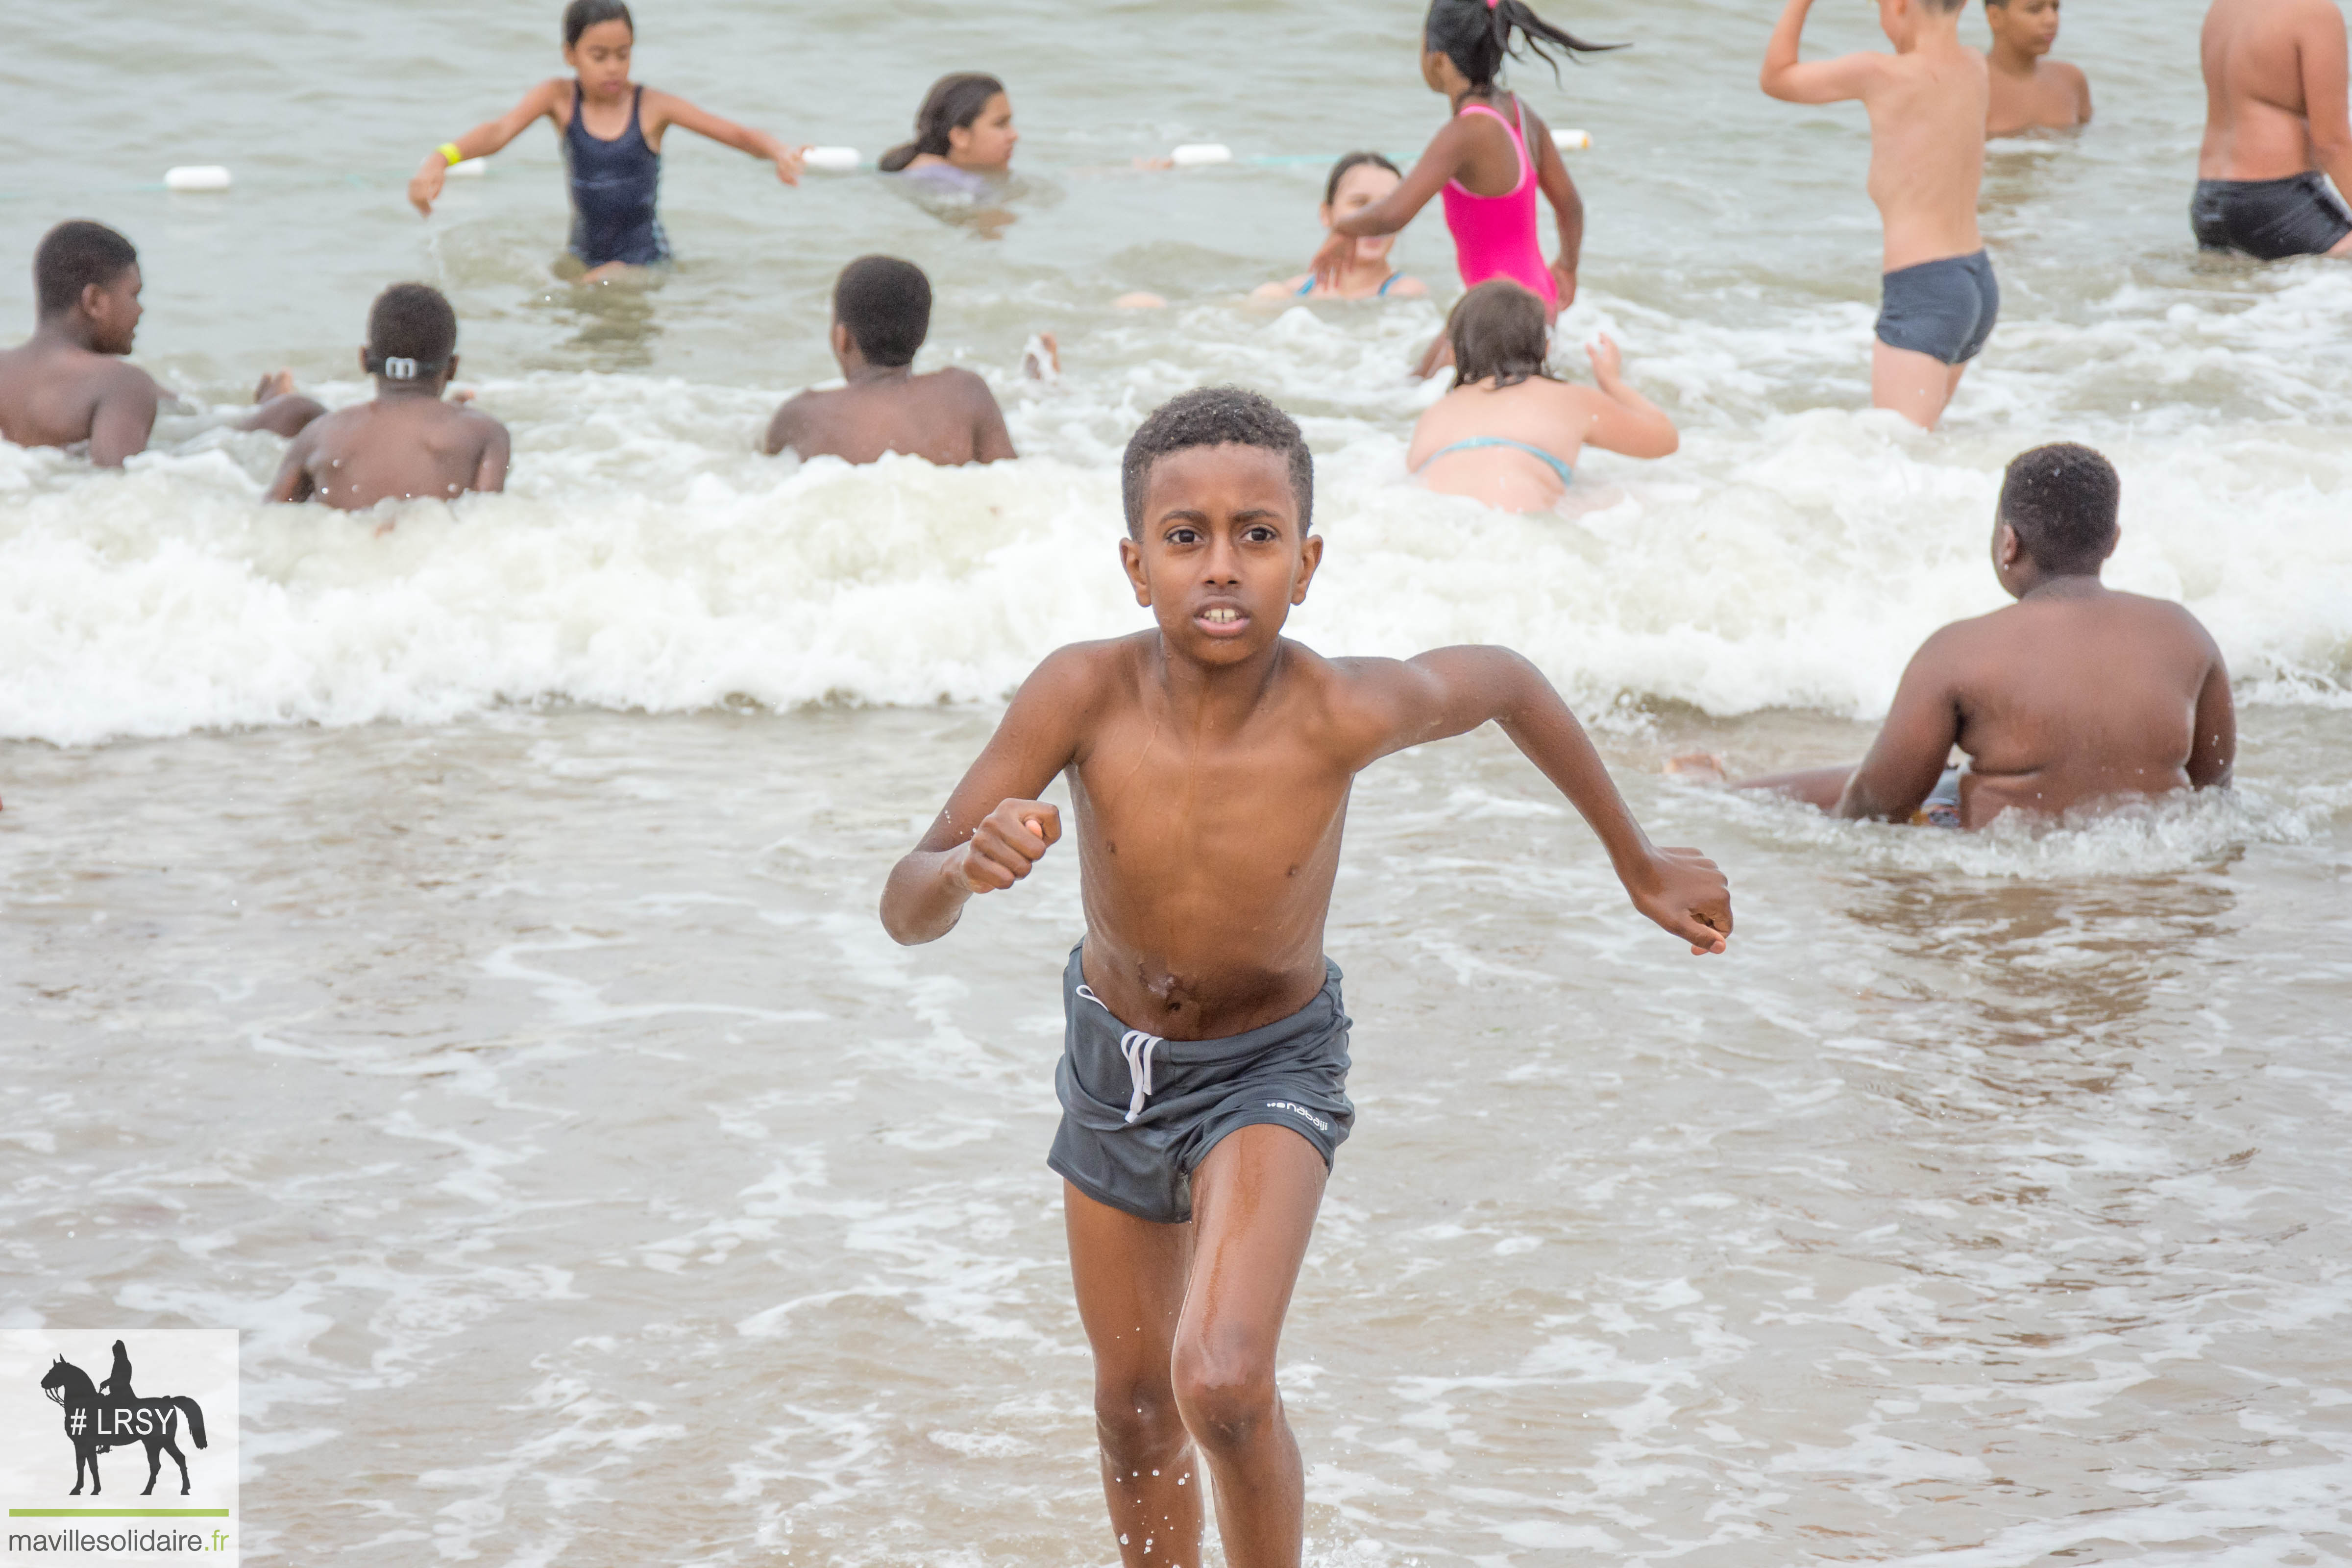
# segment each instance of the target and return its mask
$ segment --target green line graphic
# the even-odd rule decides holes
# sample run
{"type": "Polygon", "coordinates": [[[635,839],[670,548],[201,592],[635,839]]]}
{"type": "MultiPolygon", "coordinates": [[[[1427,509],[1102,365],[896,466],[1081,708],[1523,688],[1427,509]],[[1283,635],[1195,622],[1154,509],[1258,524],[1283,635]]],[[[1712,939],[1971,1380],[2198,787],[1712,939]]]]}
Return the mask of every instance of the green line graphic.
{"type": "Polygon", "coordinates": [[[82,1509],[62,1508],[12,1508],[8,1510],[10,1518],[60,1518],[81,1517],[130,1518],[156,1518],[228,1517],[231,1510],[226,1508],[209,1509],[82,1509]]]}

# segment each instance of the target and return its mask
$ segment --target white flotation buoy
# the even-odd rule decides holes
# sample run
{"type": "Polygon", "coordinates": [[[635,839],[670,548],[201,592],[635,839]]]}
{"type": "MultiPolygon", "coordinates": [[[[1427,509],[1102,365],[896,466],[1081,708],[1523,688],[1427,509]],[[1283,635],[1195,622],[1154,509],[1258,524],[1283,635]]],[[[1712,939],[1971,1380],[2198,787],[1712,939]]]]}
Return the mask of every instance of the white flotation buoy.
{"type": "Polygon", "coordinates": [[[859,167],[861,161],[857,149],[845,146],[810,146],[803,151],[804,167],[819,171],[841,173],[853,172],[859,167]]]}
{"type": "Polygon", "coordinates": [[[166,171],[163,183],[168,190],[183,192],[215,191],[228,190],[232,185],[232,175],[226,167],[215,165],[174,166],[166,171]]]}
{"type": "Polygon", "coordinates": [[[1561,151],[1581,151],[1590,150],[1593,142],[1589,132],[1580,129],[1558,129],[1551,133],[1555,145],[1561,151]]]}
{"type": "Polygon", "coordinates": [[[1171,161],[1176,167],[1194,167],[1227,163],[1233,161],[1234,155],[1228,146],[1213,143],[1180,144],[1171,151],[1171,161]]]}
{"type": "Polygon", "coordinates": [[[478,178],[487,175],[489,159],[486,156],[463,160],[448,167],[446,174],[449,177],[462,177],[478,178]]]}

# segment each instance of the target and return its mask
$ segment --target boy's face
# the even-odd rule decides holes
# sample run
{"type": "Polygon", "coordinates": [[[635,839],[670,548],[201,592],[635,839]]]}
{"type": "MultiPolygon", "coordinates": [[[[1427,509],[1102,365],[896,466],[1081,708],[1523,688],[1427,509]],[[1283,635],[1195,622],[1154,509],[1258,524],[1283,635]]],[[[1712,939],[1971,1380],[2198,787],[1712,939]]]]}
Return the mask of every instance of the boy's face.
{"type": "Polygon", "coordinates": [[[628,81],[634,38],[633,30],[627,23],[614,18],[585,28],[576,43],[564,48],[564,60],[577,71],[583,91],[608,97],[617,95],[628,81]]]}
{"type": "Polygon", "coordinates": [[[2050,52],[2059,33],[2060,0],[1996,0],[1987,6],[1987,19],[1995,39],[2011,45],[2036,58],[2050,52]]]}
{"type": "Polygon", "coordinates": [[[131,352],[136,328],[144,310],[140,298],[144,282],[139,267],[133,263],[105,286],[89,285],[84,289],[80,307],[89,323],[92,346],[100,353],[127,354],[131,352]]]}
{"type": "Polygon", "coordinates": [[[1184,449],[1159,458],[1150,468],[1139,534],[1120,542],[1122,559],[1140,604],[1152,608],[1169,650],[1197,664],[1220,667],[1242,663],[1272,646],[1279,637],[1290,605],[1303,602],[1322,552],[1322,539],[1304,533],[1285,455],[1256,447],[1229,444],[1184,449]]]}

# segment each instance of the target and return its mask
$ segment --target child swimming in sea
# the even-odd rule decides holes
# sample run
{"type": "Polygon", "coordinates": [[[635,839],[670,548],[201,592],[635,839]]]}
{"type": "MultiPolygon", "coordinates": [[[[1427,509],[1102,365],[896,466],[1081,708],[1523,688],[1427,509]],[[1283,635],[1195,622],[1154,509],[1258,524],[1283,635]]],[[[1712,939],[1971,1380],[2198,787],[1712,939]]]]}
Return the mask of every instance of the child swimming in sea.
{"type": "Polygon", "coordinates": [[[1599,390],[1556,381],[1548,368],[1549,334],[1542,301],[1514,281],[1494,279],[1467,292],[1449,314],[1447,330],[1455,372],[1454,389],[1420,416],[1408,454],[1408,466],[1424,487],[1442,493],[1469,497],[1503,510],[1536,511],[1556,505],[1572,481],[1573,465],[1586,444],[1639,458],[1663,458],[1677,450],[1679,437],[1671,418],[1622,379],[1620,352],[1605,333],[1588,348],[1599,390]]]}
{"type": "MultiPolygon", "coordinates": [[[[1582,203],[1545,122],[1516,95],[1501,89],[1496,79],[1506,58],[1525,47],[1551,63],[1546,43],[1574,55],[1622,46],[1590,44],[1546,22],[1521,0],[1433,0],[1424,24],[1423,81],[1450,100],[1452,116],[1397,187],[1378,202],[1332,220],[1330,236],[1316,254],[1312,271],[1328,284],[1337,282],[1356,238],[1398,233],[1440,192],[1463,285],[1469,289],[1493,278],[1509,278],[1545,301],[1548,319],[1573,301],[1584,224],[1582,203]],[[1546,263],[1536,222],[1538,189],[1553,208],[1559,242],[1557,258],[1546,263]]],[[[1444,365],[1451,344],[1441,335],[1415,374],[1426,376],[1444,365]]]]}
{"type": "Polygon", "coordinates": [[[490,416],[442,396],[456,373],[457,322],[453,310],[438,290],[416,282],[386,288],[372,305],[360,363],[375,383],[374,399],[315,418],[295,437],[264,500],[272,502],[315,500],[341,510],[362,510],[386,499],[430,497],[448,501],[464,492],[503,490],[510,447],[509,431],[490,416]]]}
{"type": "Polygon", "coordinates": [[[885,929],[902,944],[944,937],[973,896],[1013,889],[1064,834],[1062,812],[1038,797],[1057,776],[1069,783],[1086,927],[1064,970],[1065,1050],[1055,1074],[1064,1116],[1046,1163],[1061,1176],[1078,1314],[1092,1348],[1102,1479],[1123,1568],[1199,1567],[1208,1467],[1227,1563],[1242,1568],[1300,1563],[1303,1469],[1276,1379],[1279,1337],[1334,1156],[1356,1119],[1346,1088],[1350,1023],[1323,942],[1354,775],[1388,754],[1495,722],[1585,817],[1637,910],[1698,953],[1724,952],[1733,920],[1724,875],[1696,850],[1652,846],[1570,710],[1533,664],[1500,647],[1449,647],[1410,658],[1327,658],[1281,635],[1289,607],[1305,600],[1324,552],[1312,530],[1312,461],[1297,425],[1260,395],[1223,386],[1181,394],[1143,421],[1124,452],[1122,565],[1152,628],[1055,651],[1033,673],[921,841],[892,870],[880,904],[885,929]]]}
{"type": "Polygon", "coordinates": [[[2084,71],[2070,63],[2048,58],[2059,34],[2061,0],[1983,0],[1992,44],[1988,55],[1989,80],[1988,139],[2007,137],[2039,129],[2062,130],[2089,124],[2093,113],[2090,91],[2084,71]]]}
{"type": "Polygon", "coordinates": [[[541,117],[554,123],[564,153],[573,217],[568,249],[583,268],[580,283],[605,281],[625,268],[664,263],[671,254],[656,209],[664,132],[673,124],[771,162],[783,184],[797,185],[806,148],[788,145],[772,134],[722,120],[676,95],[630,82],[635,23],[624,0],[572,0],[563,12],[564,60],[577,75],[541,82],[504,116],[474,128],[427,155],[408,185],[409,200],[428,217],[450,165],[497,153],[541,117]]]}
{"type": "MultiPolygon", "coordinates": [[[[1334,279],[1328,285],[1311,270],[1279,283],[1269,282],[1253,291],[1256,298],[1373,299],[1425,297],[1429,290],[1420,280],[1399,273],[1389,260],[1395,236],[1389,234],[1357,238],[1334,279]]],[[[1402,180],[1397,166],[1380,153],[1360,151],[1347,153],[1334,163],[1318,215],[1328,231],[1337,216],[1355,214],[1388,196],[1402,180]]]]}
{"type": "Polygon", "coordinates": [[[1006,175],[1019,136],[1013,125],[1012,103],[1001,81],[991,74],[967,72],[946,75],[931,85],[917,112],[914,139],[884,153],[877,163],[882,174],[905,174],[959,191],[976,191],[1006,175]]]}

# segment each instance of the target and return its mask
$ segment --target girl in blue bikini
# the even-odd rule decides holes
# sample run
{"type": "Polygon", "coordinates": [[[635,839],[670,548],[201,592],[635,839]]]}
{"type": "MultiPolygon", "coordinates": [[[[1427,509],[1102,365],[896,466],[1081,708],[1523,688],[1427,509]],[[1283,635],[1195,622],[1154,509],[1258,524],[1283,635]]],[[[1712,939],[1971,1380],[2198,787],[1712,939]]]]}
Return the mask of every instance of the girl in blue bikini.
{"type": "Polygon", "coordinates": [[[663,132],[674,124],[772,163],[782,183],[797,185],[805,148],[787,145],[771,133],[734,124],[672,94],[634,84],[629,79],[635,25],[623,0],[572,0],[563,14],[564,59],[577,75],[541,82],[505,115],[474,128],[427,155],[408,186],[410,202],[428,217],[450,165],[499,152],[539,118],[552,121],[563,143],[573,215],[569,250],[584,269],[579,282],[601,282],[623,269],[667,261],[670,253],[656,211],[663,132]]]}
{"type": "Polygon", "coordinates": [[[1421,416],[1408,454],[1408,466],[1425,489],[1476,500],[1502,510],[1534,511],[1554,507],[1572,483],[1574,464],[1586,444],[1638,458],[1664,458],[1678,449],[1679,436],[1670,417],[1622,380],[1621,353],[1604,333],[1589,349],[1598,389],[1557,381],[1548,368],[1547,302],[1517,282],[1494,279],[1465,292],[1447,319],[1456,375],[1452,391],[1421,416]]]}
{"type": "MultiPolygon", "coordinates": [[[[1371,299],[1426,297],[1428,288],[1419,280],[1398,272],[1389,259],[1396,237],[1392,234],[1360,238],[1342,262],[1336,279],[1327,286],[1310,271],[1283,282],[1264,284],[1253,292],[1256,298],[1371,299]]],[[[1319,215],[1324,228],[1331,229],[1336,217],[1351,216],[1381,201],[1397,187],[1402,175],[1393,163],[1376,152],[1354,152],[1342,156],[1331,169],[1319,215]]]]}

